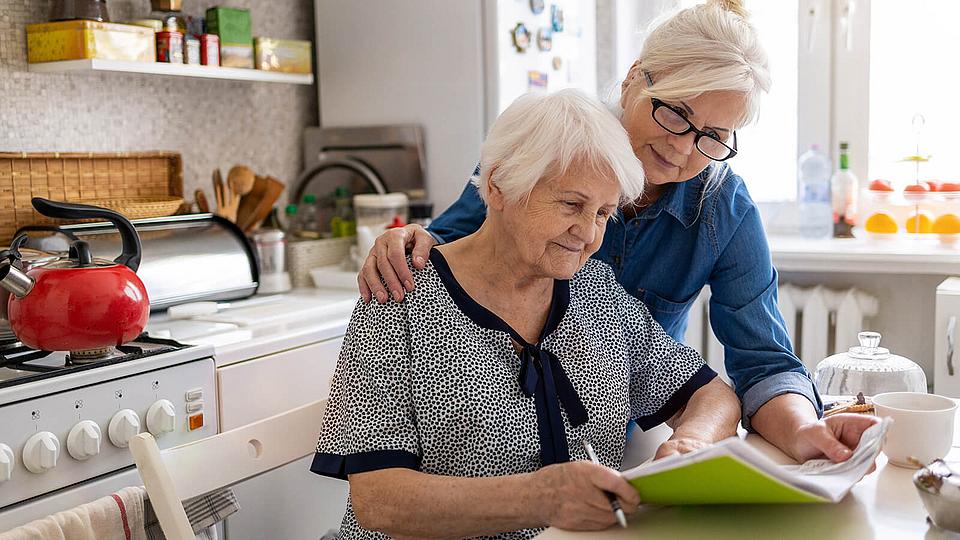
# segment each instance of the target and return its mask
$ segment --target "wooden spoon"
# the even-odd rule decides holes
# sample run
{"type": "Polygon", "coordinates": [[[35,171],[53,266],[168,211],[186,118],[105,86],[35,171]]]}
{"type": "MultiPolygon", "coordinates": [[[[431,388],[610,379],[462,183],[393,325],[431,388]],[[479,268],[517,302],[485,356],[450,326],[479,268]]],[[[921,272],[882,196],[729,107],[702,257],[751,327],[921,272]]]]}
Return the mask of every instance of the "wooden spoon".
{"type": "Polygon", "coordinates": [[[226,209],[225,216],[235,223],[237,219],[237,213],[241,197],[247,194],[253,189],[255,180],[255,175],[252,170],[242,164],[234,167],[228,172],[227,184],[230,193],[225,202],[226,209]]]}

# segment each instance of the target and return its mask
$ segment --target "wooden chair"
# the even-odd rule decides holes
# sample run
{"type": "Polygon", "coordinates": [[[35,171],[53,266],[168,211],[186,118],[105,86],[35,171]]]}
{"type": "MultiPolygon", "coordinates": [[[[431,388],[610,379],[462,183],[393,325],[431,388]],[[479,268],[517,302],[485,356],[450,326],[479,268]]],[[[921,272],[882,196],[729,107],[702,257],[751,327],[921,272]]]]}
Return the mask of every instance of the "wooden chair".
{"type": "Polygon", "coordinates": [[[195,442],[160,451],[153,436],[144,432],[131,439],[129,446],[162,530],[169,540],[193,540],[195,536],[188,520],[181,501],[235,484],[307,456],[315,451],[321,422],[326,406],[326,400],[321,400],[251,424],[195,442]]]}

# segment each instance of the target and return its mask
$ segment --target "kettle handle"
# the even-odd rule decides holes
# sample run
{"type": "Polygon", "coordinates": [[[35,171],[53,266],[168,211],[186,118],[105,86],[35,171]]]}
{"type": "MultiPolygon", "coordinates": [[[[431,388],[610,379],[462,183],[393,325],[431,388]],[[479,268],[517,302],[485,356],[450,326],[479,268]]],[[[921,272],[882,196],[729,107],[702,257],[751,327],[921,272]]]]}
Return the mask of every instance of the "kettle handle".
{"type": "Polygon", "coordinates": [[[72,203],[53,201],[35,196],[32,200],[33,207],[42,215],[53,218],[66,219],[104,219],[114,224],[119,232],[122,245],[121,253],[113,262],[124,265],[136,272],[141,261],[141,242],[134,226],[126,217],[119,213],[108,209],[94,206],[72,203]]]}

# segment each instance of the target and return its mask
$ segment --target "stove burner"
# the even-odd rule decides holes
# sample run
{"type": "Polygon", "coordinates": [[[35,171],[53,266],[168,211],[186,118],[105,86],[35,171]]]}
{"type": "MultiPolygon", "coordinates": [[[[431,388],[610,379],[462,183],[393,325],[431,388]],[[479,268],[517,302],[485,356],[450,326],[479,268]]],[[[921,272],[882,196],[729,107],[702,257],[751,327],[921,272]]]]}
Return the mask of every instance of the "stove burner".
{"type": "Polygon", "coordinates": [[[104,347],[100,348],[69,352],[67,356],[67,363],[71,365],[82,365],[123,355],[123,353],[114,347],[104,347]]]}
{"type": "Polygon", "coordinates": [[[34,350],[15,342],[0,343],[0,389],[7,387],[74,372],[138,359],[190,347],[174,340],[148,337],[145,333],[133,342],[124,345],[91,351],[55,352],[34,350]]]}

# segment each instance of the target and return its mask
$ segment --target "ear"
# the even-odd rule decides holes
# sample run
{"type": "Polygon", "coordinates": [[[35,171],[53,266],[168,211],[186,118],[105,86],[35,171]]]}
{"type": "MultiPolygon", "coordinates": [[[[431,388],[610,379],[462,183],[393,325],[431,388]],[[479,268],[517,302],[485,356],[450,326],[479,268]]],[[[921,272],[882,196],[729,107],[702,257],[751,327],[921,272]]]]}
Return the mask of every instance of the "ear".
{"type": "Polygon", "coordinates": [[[640,59],[636,60],[628,71],[627,75],[621,86],[621,91],[620,104],[621,108],[626,109],[627,95],[628,97],[629,90],[634,84],[642,80],[642,76],[640,64],[640,59]]]}
{"type": "Polygon", "coordinates": [[[501,190],[494,180],[498,166],[496,165],[491,168],[486,186],[486,190],[485,194],[488,208],[491,208],[498,211],[502,211],[505,206],[505,197],[501,190]]]}

